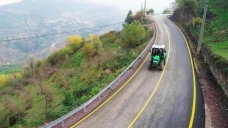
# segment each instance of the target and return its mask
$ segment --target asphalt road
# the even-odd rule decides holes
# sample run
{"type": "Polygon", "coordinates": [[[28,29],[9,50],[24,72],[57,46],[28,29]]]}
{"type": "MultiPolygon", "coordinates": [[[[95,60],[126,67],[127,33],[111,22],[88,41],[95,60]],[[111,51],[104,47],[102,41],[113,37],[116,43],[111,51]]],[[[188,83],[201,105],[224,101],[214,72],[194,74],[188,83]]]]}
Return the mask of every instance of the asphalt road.
{"type": "Polygon", "coordinates": [[[132,126],[136,128],[140,127],[161,128],[186,128],[190,126],[198,128],[204,127],[205,118],[204,115],[204,104],[202,91],[196,77],[196,84],[194,84],[194,77],[190,58],[186,44],[183,37],[176,27],[165,17],[168,15],[158,15],[153,17],[157,24],[158,32],[156,43],[161,43],[167,45],[166,49],[169,55],[169,59],[165,70],[162,72],[158,70],[148,70],[147,66],[148,62],[147,61],[133,79],[113,98],[92,115],[75,127],[80,128],[125,128],[132,124],[132,126]],[[196,92],[194,97],[194,87],[196,92]],[[148,100],[152,94],[151,100],[148,100]],[[143,113],[139,114],[140,110],[143,113]],[[148,102],[147,106],[144,105],[148,102]],[[145,107],[145,109],[141,108],[145,107]]]}

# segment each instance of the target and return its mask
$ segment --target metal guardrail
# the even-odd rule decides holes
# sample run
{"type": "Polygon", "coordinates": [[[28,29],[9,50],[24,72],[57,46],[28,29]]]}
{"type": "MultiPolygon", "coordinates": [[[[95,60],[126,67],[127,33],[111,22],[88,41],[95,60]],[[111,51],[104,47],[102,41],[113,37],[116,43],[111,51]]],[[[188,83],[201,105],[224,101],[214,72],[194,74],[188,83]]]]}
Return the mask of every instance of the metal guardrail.
{"type": "Polygon", "coordinates": [[[122,76],[127,73],[128,70],[132,69],[132,68],[137,61],[141,59],[142,55],[148,50],[148,48],[154,41],[156,33],[156,29],[157,29],[155,25],[154,30],[154,34],[148,45],[146,47],[141,53],[127,68],[115,79],[107,86],[105,88],[92,98],[77,108],[63,116],[54,121],[49,124],[43,127],[46,128],[51,128],[61,123],[63,128],[64,127],[65,127],[64,121],[68,118],[70,117],[81,110],[84,110],[84,113],[86,113],[86,107],[91,103],[98,98],[100,100],[101,95],[107,90],[110,89],[112,89],[112,86],[120,79],[121,79],[122,76]]]}

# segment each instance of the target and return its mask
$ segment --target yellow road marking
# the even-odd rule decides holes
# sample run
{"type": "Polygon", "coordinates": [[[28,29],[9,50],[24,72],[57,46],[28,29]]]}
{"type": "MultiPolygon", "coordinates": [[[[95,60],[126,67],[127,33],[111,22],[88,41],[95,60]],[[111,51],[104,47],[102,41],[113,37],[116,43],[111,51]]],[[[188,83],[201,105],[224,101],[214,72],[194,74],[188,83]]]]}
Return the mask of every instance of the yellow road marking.
{"type": "Polygon", "coordinates": [[[162,79],[164,75],[164,73],[166,69],[169,59],[170,47],[170,37],[166,26],[164,25],[168,34],[169,43],[169,47],[167,61],[163,71],[156,86],[154,90],[147,101],[144,105],[142,109],[140,111],[136,116],[133,121],[129,124],[128,128],[131,128],[135,123],[141,115],[146,108],[153,97],[159,86],[162,79]]]}
{"type": "Polygon", "coordinates": [[[193,63],[192,56],[190,50],[190,48],[186,39],[184,35],[181,30],[180,30],[178,26],[177,26],[171,21],[176,27],[176,29],[177,27],[183,37],[187,46],[190,59],[192,71],[193,83],[194,88],[193,86],[194,90],[193,88],[193,99],[192,110],[189,126],[189,128],[192,128],[194,121],[195,114],[196,104],[196,85],[195,72],[193,63]]]}
{"type": "MultiPolygon", "coordinates": [[[[111,96],[104,102],[95,109],[90,113],[75,124],[69,128],[74,128],[75,127],[88,118],[103,106],[109,101],[123,89],[133,78],[138,72],[142,67],[148,58],[150,54],[149,52],[147,56],[145,59],[138,69],[136,71],[128,80],[129,81],[126,81],[124,85],[120,88],[111,96]]],[[[155,42],[153,43],[156,43],[157,39],[157,33],[156,35],[155,42]]]]}

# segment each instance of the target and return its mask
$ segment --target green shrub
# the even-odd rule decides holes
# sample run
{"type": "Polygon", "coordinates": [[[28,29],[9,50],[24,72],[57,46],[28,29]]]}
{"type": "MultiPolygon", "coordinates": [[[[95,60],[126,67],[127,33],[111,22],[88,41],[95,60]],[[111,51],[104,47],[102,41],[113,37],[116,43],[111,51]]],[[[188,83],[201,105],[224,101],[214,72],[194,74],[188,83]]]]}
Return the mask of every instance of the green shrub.
{"type": "Polygon", "coordinates": [[[75,97],[73,93],[71,92],[66,92],[65,90],[64,94],[64,98],[62,102],[64,106],[74,106],[75,102],[75,97]]]}
{"type": "Polygon", "coordinates": [[[213,34],[214,36],[214,41],[217,42],[224,41],[226,38],[226,31],[224,30],[219,30],[221,31],[217,31],[213,34]]]}
{"type": "Polygon", "coordinates": [[[144,28],[138,21],[135,21],[130,24],[126,24],[124,27],[124,28],[121,32],[121,36],[123,48],[124,47],[129,49],[134,48],[140,45],[141,44],[143,39],[145,39],[146,35],[146,32],[144,28]]]}
{"type": "Polygon", "coordinates": [[[71,109],[72,111],[72,106],[63,106],[62,105],[61,110],[62,115],[68,113],[71,109]]]}
{"type": "Polygon", "coordinates": [[[67,70],[60,70],[56,72],[53,76],[53,77],[52,81],[58,83],[59,83],[59,87],[61,88],[65,88],[67,90],[71,89],[70,88],[69,81],[70,77],[68,76],[68,72],[70,76],[72,76],[71,71],[70,69],[65,69],[67,70]]]}
{"type": "Polygon", "coordinates": [[[90,98],[85,95],[83,95],[80,99],[80,104],[82,104],[86,102],[86,101],[90,98]]]}
{"type": "Polygon", "coordinates": [[[57,61],[64,60],[67,55],[72,55],[74,51],[73,50],[71,47],[67,46],[63,48],[58,51],[57,51],[49,56],[47,59],[47,62],[52,65],[55,65],[59,62],[57,61]]]}
{"type": "Polygon", "coordinates": [[[33,126],[38,127],[45,122],[44,119],[39,119],[34,122],[31,122],[29,125],[33,126]]]}
{"type": "Polygon", "coordinates": [[[193,18],[191,22],[192,26],[195,28],[196,27],[200,27],[202,23],[202,19],[199,17],[195,17],[197,18],[193,18]]]}
{"type": "Polygon", "coordinates": [[[84,84],[86,85],[82,85],[77,88],[74,92],[75,96],[78,98],[80,98],[82,95],[89,94],[89,93],[91,89],[90,85],[88,84],[84,84]]]}
{"type": "Polygon", "coordinates": [[[46,114],[46,119],[49,120],[53,120],[58,118],[61,117],[61,113],[56,111],[52,109],[49,109],[47,110],[45,116],[46,114]]]}
{"type": "Polygon", "coordinates": [[[26,119],[22,117],[19,117],[18,122],[18,124],[25,125],[28,123],[26,119]]]}
{"type": "Polygon", "coordinates": [[[70,47],[65,47],[61,49],[58,51],[58,53],[60,58],[63,59],[64,59],[66,55],[72,55],[73,53],[73,49],[70,47]]]}
{"type": "Polygon", "coordinates": [[[57,61],[59,57],[59,53],[57,52],[56,52],[52,54],[47,58],[47,62],[51,64],[52,65],[56,65],[57,63],[57,61]]]}
{"type": "Polygon", "coordinates": [[[228,73],[228,68],[225,68],[220,71],[223,73],[228,73]]]}
{"type": "Polygon", "coordinates": [[[0,127],[4,128],[9,127],[8,116],[10,115],[9,111],[5,108],[3,108],[1,112],[0,110],[0,125],[1,123],[0,127]]]}
{"type": "Polygon", "coordinates": [[[96,86],[94,87],[93,87],[90,93],[92,96],[95,96],[98,92],[99,94],[100,88],[96,86]]]}

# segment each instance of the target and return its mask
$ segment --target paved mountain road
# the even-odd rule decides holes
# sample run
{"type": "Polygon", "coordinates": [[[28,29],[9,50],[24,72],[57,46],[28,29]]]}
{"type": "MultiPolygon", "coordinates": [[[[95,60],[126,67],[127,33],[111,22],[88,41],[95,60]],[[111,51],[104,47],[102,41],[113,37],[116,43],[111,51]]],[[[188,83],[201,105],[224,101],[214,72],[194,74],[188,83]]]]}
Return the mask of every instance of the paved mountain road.
{"type": "Polygon", "coordinates": [[[147,68],[148,60],[146,62],[132,80],[114,97],[97,111],[81,123],[75,127],[80,128],[126,128],[132,123],[134,127],[139,128],[137,127],[166,128],[184,128],[189,127],[190,121],[192,116],[192,126],[199,128],[204,127],[204,104],[202,92],[196,78],[195,99],[194,96],[194,81],[191,63],[187,47],[183,37],[177,28],[165,17],[168,15],[158,15],[153,17],[157,25],[158,30],[156,43],[162,43],[166,45],[166,49],[169,55],[169,60],[163,74],[158,70],[148,70],[147,68]],[[154,94],[148,105],[143,112],[139,116],[138,114],[147,101],[154,90],[154,94]],[[132,122],[138,115],[139,118],[132,122]],[[197,103],[193,104],[194,98],[197,103]],[[159,80],[162,75],[162,78],[159,82],[159,80]],[[194,112],[194,107],[196,108],[194,112]]]}

